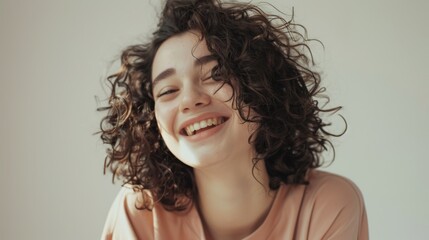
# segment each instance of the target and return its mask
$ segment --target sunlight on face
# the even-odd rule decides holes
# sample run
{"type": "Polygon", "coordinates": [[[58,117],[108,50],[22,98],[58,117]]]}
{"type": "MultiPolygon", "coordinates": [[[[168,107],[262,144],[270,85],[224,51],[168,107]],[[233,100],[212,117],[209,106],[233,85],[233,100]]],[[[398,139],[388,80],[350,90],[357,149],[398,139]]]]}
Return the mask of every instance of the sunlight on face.
{"type": "Polygon", "coordinates": [[[176,157],[191,167],[204,167],[221,162],[230,161],[235,161],[240,158],[249,158],[252,154],[252,146],[247,142],[251,133],[248,123],[243,123],[236,110],[232,108],[230,99],[234,90],[228,85],[211,79],[211,71],[217,64],[216,60],[207,48],[205,40],[201,40],[200,33],[189,31],[167,39],[161,46],[155,56],[152,69],[153,93],[155,100],[155,114],[161,134],[167,146],[176,157]]]}

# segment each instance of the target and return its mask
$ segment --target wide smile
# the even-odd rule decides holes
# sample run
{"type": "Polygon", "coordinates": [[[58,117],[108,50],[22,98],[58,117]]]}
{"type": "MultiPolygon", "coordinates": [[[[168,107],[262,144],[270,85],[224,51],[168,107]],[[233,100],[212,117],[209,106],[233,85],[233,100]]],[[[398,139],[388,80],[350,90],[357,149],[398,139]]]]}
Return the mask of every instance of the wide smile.
{"type": "Polygon", "coordinates": [[[181,135],[188,136],[192,136],[196,135],[200,133],[216,127],[225,123],[228,119],[229,118],[223,117],[211,117],[213,118],[208,118],[203,120],[192,123],[183,128],[180,132],[181,135]]]}

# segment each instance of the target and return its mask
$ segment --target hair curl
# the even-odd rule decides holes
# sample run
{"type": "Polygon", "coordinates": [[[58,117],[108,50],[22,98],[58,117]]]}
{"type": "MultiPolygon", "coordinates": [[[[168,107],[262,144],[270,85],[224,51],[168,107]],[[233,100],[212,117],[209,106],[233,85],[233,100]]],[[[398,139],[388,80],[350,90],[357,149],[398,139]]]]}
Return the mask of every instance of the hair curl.
{"type": "Polygon", "coordinates": [[[192,169],[176,158],[169,150],[160,135],[154,115],[154,102],[152,94],[151,71],[153,59],[160,45],[169,37],[191,30],[198,30],[207,43],[209,51],[217,57],[218,65],[212,71],[213,78],[229,85],[234,78],[234,92],[233,101],[243,120],[257,123],[258,127],[251,138],[257,154],[255,161],[264,160],[270,180],[270,188],[277,189],[281,182],[291,184],[306,183],[305,174],[309,169],[320,167],[322,163],[320,156],[330,143],[327,137],[336,136],[325,129],[329,124],[322,121],[319,115],[322,112],[332,113],[338,111],[341,107],[322,109],[315,97],[325,90],[320,87],[320,74],[309,69],[313,62],[304,27],[276,15],[268,14],[255,5],[236,3],[223,3],[218,0],[168,0],[160,17],[160,22],[149,43],[130,46],[123,51],[121,58],[121,70],[107,78],[112,87],[108,106],[98,110],[109,110],[101,122],[101,138],[109,147],[104,168],[113,171],[113,180],[116,176],[122,178],[124,182],[150,191],[154,201],[159,201],[168,210],[183,210],[196,198],[197,192],[192,169]],[[245,107],[252,109],[256,114],[248,115],[245,107]],[[184,202],[183,197],[190,200],[184,202]]]}

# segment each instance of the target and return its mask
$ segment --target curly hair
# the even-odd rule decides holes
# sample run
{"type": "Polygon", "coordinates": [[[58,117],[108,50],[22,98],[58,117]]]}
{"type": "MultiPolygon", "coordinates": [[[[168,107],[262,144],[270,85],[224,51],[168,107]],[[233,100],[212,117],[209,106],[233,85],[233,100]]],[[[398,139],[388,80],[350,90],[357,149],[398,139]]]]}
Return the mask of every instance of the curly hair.
{"type": "MultiPolygon", "coordinates": [[[[336,136],[325,129],[330,124],[321,120],[320,113],[334,113],[342,107],[323,109],[316,99],[324,90],[320,85],[320,74],[309,68],[314,65],[305,28],[277,15],[267,13],[257,6],[245,3],[223,3],[218,0],[167,0],[156,29],[149,43],[130,46],[123,51],[121,57],[121,70],[107,78],[111,86],[111,92],[108,106],[100,109],[109,111],[101,122],[101,139],[109,146],[104,168],[112,170],[114,182],[115,176],[138,188],[150,191],[154,201],[160,202],[167,210],[183,210],[196,199],[197,190],[192,168],[179,161],[168,149],[159,132],[154,114],[154,102],[151,75],[153,59],[161,44],[170,37],[191,30],[199,31],[206,42],[209,50],[217,59],[218,64],[212,71],[212,75],[215,80],[232,85],[230,79],[234,79],[234,94],[232,98],[241,118],[245,121],[257,123],[257,127],[250,140],[258,156],[252,162],[264,161],[269,177],[269,187],[276,190],[282,182],[288,184],[307,184],[305,176],[308,170],[322,166],[321,153],[331,144],[327,137],[336,136]],[[256,114],[248,115],[249,106],[256,114]]],[[[140,208],[150,208],[148,203],[140,208]]]]}

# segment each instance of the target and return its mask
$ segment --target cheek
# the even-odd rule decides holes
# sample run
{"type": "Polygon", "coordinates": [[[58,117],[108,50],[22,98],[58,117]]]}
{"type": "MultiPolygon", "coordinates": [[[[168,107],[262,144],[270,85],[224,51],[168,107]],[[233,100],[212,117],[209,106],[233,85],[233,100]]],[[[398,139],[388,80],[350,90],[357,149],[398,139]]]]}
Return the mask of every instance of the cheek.
{"type": "Polygon", "coordinates": [[[214,87],[216,88],[211,89],[213,93],[216,93],[213,96],[219,100],[223,102],[232,102],[233,93],[233,89],[230,85],[226,84],[224,84],[219,90],[219,86],[214,87]]]}
{"type": "Polygon", "coordinates": [[[170,152],[178,158],[180,159],[180,150],[177,136],[175,135],[174,126],[177,112],[174,107],[162,104],[162,106],[155,106],[155,116],[157,120],[158,128],[163,139],[170,152]]]}
{"type": "Polygon", "coordinates": [[[158,127],[163,138],[165,134],[169,135],[173,135],[174,131],[174,125],[176,113],[173,106],[166,104],[162,104],[158,105],[155,105],[155,116],[157,121],[158,127]]]}

